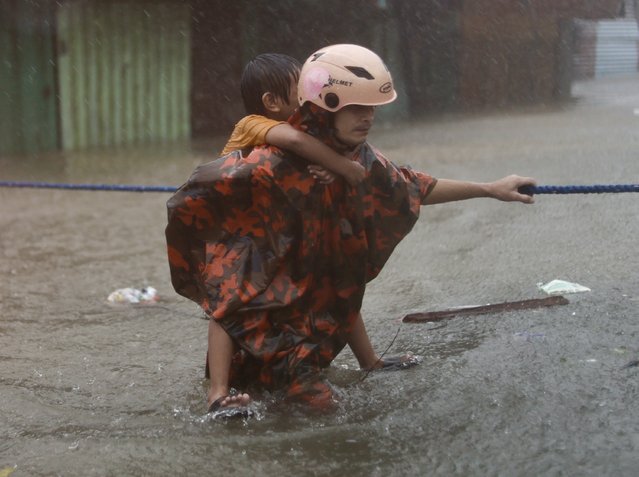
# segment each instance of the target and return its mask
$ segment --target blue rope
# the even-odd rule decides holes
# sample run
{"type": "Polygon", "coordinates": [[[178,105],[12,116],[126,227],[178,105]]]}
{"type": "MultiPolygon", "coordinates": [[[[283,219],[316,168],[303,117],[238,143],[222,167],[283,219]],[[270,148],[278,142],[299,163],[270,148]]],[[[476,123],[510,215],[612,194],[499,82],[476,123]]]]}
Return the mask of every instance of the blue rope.
{"type": "Polygon", "coordinates": [[[541,194],[589,194],[593,193],[597,194],[604,193],[616,193],[639,192],[639,184],[596,184],[594,185],[590,185],[544,186],[523,186],[518,189],[520,193],[528,195],[541,194]]]}
{"type": "MultiPolygon", "coordinates": [[[[112,191],[135,192],[176,192],[179,188],[172,186],[121,185],[117,184],[81,184],[34,182],[4,181],[0,181],[0,187],[27,188],[41,188],[75,190],[112,191]]],[[[639,184],[594,184],[596,185],[536,186],[524,186],[519,188],[519,192],[527,195],[542,194],[565,194],[616,193],[639,192],[639,184]]]]}
{"type": "Polygon", "coordinates": [[[54,189],[77,190],[110,191],[139,192],[175,192],[179,188],[172,186],[156,186],[134,185],[102,184],[77,184],[59,183],[37,182],[0,181],[0,187],[31,188],[45,188],[54,189]]]}

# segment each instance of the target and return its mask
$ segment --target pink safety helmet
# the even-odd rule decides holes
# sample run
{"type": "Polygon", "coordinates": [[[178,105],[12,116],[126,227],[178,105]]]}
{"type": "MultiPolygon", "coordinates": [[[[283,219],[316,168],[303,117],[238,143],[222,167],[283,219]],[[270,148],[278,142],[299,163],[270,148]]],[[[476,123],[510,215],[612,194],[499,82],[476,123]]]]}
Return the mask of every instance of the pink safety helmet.
{"type": "Polygon", "coordinates": [[[397,97],[390,72],[380,57],[369,49],[354,44],[338,44],[323,48],[312,54],[302,66],[298,86],[299,102],[301,106],[308,101],[315,104],[328,111],[335,112],[348,105],[361,105],[374,106],[386,104],[394,101],[397,97]]]}

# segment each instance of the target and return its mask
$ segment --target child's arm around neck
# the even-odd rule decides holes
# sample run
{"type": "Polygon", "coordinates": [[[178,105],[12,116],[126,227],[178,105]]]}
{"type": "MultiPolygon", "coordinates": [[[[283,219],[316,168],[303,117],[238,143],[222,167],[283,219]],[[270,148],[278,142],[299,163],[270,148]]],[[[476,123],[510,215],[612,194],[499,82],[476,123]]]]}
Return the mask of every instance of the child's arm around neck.
{"type": "Polygon", "coordinates": [[[365,178],[365,170],[362,165],[338,153],[328,146],[316,138],[306,133],[295,128],[287,123],[281,123],[269,129],[266,135],[266,142],[282,149],[288,150],[304,158],[329,170],[334,173],[343,177],[351,186],[355,186],[365,178]]]}

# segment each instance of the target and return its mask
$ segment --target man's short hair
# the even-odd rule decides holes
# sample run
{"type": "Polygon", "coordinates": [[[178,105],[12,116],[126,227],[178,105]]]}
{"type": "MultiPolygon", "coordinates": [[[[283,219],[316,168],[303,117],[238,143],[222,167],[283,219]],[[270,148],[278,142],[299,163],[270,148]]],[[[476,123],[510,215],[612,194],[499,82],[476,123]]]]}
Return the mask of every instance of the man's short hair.
{"type": "Polygon", "coordinates": [[[241,94],[247,114],[267,115],[262,100],[263,93],[270,92],[282,99],[288,104],[291,80],[298,81],[301,65],[299,61],[287,55],[275,53],[259,54],[245,66],[241,79],[241,94]]]}

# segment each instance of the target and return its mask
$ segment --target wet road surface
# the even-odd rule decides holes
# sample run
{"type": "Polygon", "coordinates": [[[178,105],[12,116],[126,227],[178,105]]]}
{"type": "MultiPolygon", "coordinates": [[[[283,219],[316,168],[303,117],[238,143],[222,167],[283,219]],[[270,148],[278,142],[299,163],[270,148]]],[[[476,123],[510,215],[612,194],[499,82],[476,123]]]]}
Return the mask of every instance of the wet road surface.
{"type": "MultiPolygon", "coordinates": [[[[389,355],[409,351],[425,357],[421,366],[403,372],[371,374],[364,379],[349,351],[343,351],[327,374],[341,400],[336,413],[317,416],[300,409],[283,408],[263,397],[258,418],[245,422],[212,422],[204,416],[206,383],[203,373],[207,326],[196,306],[176,295],[170,284],[163,239],[166,194],[0,189],[0,402],[0,469],[17,466],[12,476],[197,475],[331,475],[378,476],[429,475],[635,475],[639,459],[638,367],[622,367],[639,357],[639,286],[637,249],[639,198],[636,194],[538,196],[534,206],[480,200],[427,207],[412,233],[402,242],[380,276],[369,285],[363,313],[376,349],[384,351],[400,329],[389,355]],[[431,324],[399,324],[406,313],[543,297],[536,284],[558,278],[583,284],[593,291],[568,297],[568,306],[457,318],[431,324]],[[162,299],[153,306],[114,306],[105,300],[114,289],[147,285],[157,288],[162,299]]],[[[562,106],[478,115],[454,115],[374,130],[370,141],[397,163],[408,163],[437,177],[486,181],[511,173],[533,176],[543,185],[639,182],[639,76],[575,84],[576,102],[562,106]]],[[[208,145],[177,145],[140,150],[100,151],[29,158],[0,158],[3,180],[180,185],[198,163],[210,159],[220,142],[208,145]]]]}

